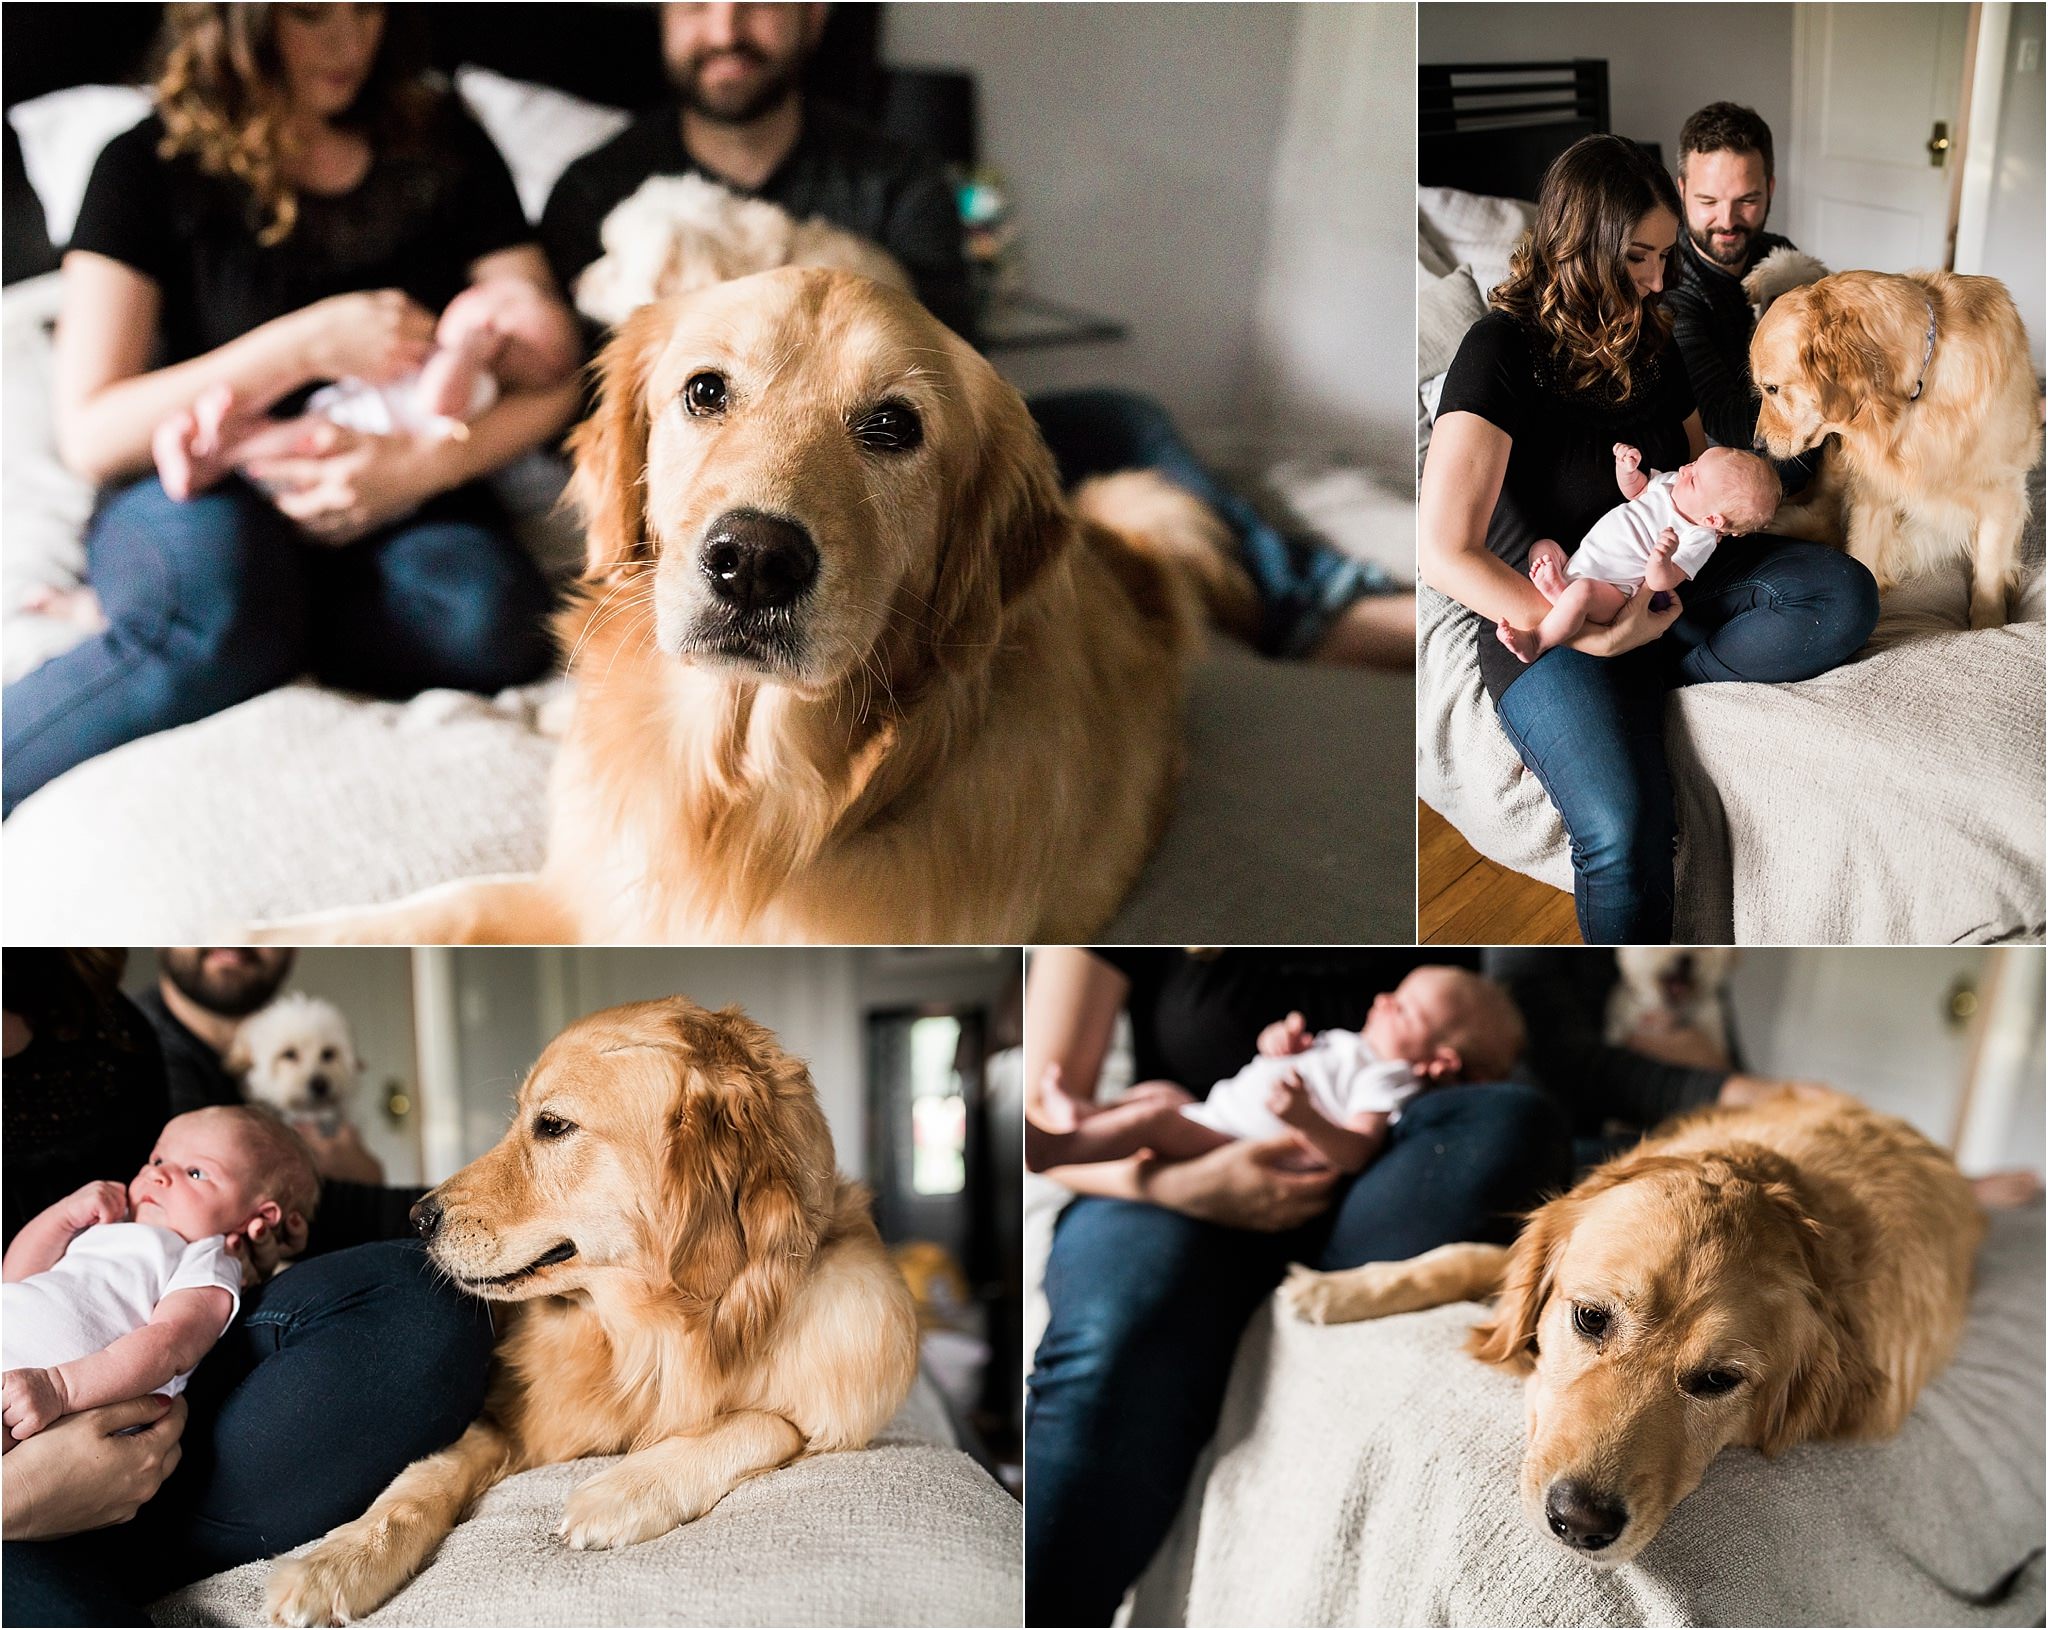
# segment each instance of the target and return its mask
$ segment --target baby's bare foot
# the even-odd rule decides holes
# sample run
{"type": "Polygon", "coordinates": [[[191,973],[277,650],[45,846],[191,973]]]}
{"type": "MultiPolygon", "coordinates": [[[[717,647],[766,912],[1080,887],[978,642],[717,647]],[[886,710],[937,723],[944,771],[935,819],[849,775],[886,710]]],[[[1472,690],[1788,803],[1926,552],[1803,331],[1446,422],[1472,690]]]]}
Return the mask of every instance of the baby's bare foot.
{"type": "Polygon", "coordinates": [[[1568,582],[1566,554],[1554,540],[1544,539],[1532,546],[1528,561],[1528,573],[1531,581],[1553,604],[1568,582]]]}
{"type": "Polygon", "coordinates": [[[1973,1180],[1973,1189],[1979,1204],[1986,1209],[2011,1209],[2031,1204],[2040,1199],[2043,1192],[2042,1181],[2031,1172],[2016,1169],[1990,1174],[1973,1180]]]}
{"type": "Polygon", "coordinates": [[[152,439],[152,452],[164,490],[174,499],[185,500],[217,483],[233,465],[225,452],[235,401],[231,388],[222,384],[201,393],[190,410],[173,415],[159,426],[152,439]]]}
{"type": "Polygon", "coordinates": [[[1496,625],[1500,642],[1525,663],[1532,662],[1541,652],[1540,636],[1535,629],[1521,630],[1504,623],[1496,625]]]}
{"type": "Polygon", "coordinates": [[[22,603],[22,610],[72,623],[93,633],[107,626],[107,619],[95,592],[89,587],[81,586],[73,588],[60,588],[41,587],[31,590],[22,603]]]}

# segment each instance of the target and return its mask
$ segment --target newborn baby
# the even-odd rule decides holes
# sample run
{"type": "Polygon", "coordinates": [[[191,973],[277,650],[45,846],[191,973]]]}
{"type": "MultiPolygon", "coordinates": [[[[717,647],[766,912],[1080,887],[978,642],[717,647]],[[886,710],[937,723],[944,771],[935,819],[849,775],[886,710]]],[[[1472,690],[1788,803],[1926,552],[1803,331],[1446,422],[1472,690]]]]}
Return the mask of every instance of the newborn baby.
{"type": "Polygon", "coordinates": [[[1780,480],[1768,462],[1751,453],[1717,446],[1675,472],[1643,474],[1639,450],[1626,444],[1614,445],[1616,483],[1625,501],[1600,517],[1569,558],[1553,539],[1540,539],[1529,552],[1529,577],[1552,608],[1534,628],[1518,629],[1502,621],[1496,630],[1501,641],[1525,663],[1576,636],[1586,623],[1610,624],[1641,585],[1662,594],[1697,576],[1723,535],[1755,531],[1769,524],[1781,498],[1780,480]]]}
{"type": "Polygon", "coordinates": [[[1302,1163],[1356,1174],[1378,1157],[1404,1104],[1430,1086],[1456,1081],[1503,1078],[1519,1055],[1525,1038],[1521,1017],[1501,987],[1463,969],[1431,965],[1413,970],[1393,991],[1376,997],[1360,1032],[1332,1029],[1310,1038],[1298,1012],[1264,1028],[1257,1041],[1258,1056],[1198,1102],[1170,1082],[1143,1082],[1117,1104],[1099,1107],[1079,1102],[1062,1090],[1055,1064],[1033,1098],[1030,1162],[1034,1169],[1125,1158],[1143,1149],[1165,1159],[1188,1159],[1235,1140],[1293,1137],[1302,1163]]]}
{"type": "Polygon", "coordinates": [[[159,425],[152,446],[162,485],[173,498],[187,499],[252,461],[318,452],[317,427],[324,422],[371,434],[422,433],[457,439],[468,436],[467,423],[496,403],[501,383],[514,389],[540,389],[565,381],[579,365],[575,336],[554,302],[523,277],[501,276],[468,287],[450,301],[437,324],[434,350],[419,370],[389,385],[344,378],[311,394],[301,417],[279,420],[268,417],[269,402],[241,402],[223,385],[201,395],[192,407],[159,425]]]}
{"type": "Polygon", "coordinates": [[[8,1450],[66,1415],[156,1392],[175,1395],[239,1310],[240,1293],[302,1244],[319,1189],[305,1146],[273,1114],[247,1106],[222,1106],[176,1116],[163,1128],[147,1164],[126,1188],[112,1181],[90,1183],[25,1224],[0,1260],[0,1349],[6,1373],[0,1383],[0,1450],[8,1450]]]}

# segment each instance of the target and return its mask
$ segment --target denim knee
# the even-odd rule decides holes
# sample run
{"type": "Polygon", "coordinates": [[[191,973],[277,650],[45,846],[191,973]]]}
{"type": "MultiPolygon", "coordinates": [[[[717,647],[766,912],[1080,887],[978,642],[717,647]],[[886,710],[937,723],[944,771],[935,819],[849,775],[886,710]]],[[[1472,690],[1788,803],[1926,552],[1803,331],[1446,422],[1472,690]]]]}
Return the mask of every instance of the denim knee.
{"type": "Polygon", "coordinates": [[[1630,886],[1669,873],[1676,841],[1675,813],[1667,793],[1641,783],[1616,780],[1606,788],[1604,798],[1576,801],[1568,814],[1568,835],[1576,869],[1583,876],[1609,886],[1630,886]]]}
{"type": "Polygon", "coordinates": [[[1877,583],[1871,572],[1850,556],[1830,550],[1814,560],[1815,584],[1811,594],[1823,613],[1821,626],[1814,643],[1824,665],[1815,671],[1824,672],[1850,659],[1867,644],[1875,629],[1881,608],[1877,583]]]}
{"type": "Polygon", "coordinates": [[[432,664],[440,671],[436,682],[485,693],[533,680],[547,670],[554,653],[549,626],[550,596],[544,577],[514,542],[480,527],[434,525],[394,542],[385,573],[392,591],[417,605],[416,627],[432,642],[432,664]]]}
{"type": "Polygon", "coordinates": [[[172,500],[154,479],[136,483],[108,501],[94,518],[90,542],[93,574],[112,628],[165,657],[185,705],[172,711],[192,718],[278,686],[298,674],[304,662],[303,547],[290,523],[239,482],[189,500],[172,500]],[[161,580],[133,583],[129,575],[145,560],[155,563],[161,580]]]}

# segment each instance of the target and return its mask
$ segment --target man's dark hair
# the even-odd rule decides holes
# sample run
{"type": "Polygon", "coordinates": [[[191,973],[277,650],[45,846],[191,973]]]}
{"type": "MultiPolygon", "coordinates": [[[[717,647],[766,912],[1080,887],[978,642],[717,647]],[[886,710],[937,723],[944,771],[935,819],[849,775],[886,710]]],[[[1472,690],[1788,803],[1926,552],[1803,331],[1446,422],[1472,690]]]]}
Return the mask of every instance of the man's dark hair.
{"type": "Polygon", "coordinates": [[[1740,153],[1755,152],[1761,154],[1767,182],[1774,179],[1774,155],[1770,127],[1753,109],[1726,101],[1708,104],[1691,115],[1684,123],[1679,137],[1677,168],[1682,178],[1690,154],[1730,150],[1740,153]]]}

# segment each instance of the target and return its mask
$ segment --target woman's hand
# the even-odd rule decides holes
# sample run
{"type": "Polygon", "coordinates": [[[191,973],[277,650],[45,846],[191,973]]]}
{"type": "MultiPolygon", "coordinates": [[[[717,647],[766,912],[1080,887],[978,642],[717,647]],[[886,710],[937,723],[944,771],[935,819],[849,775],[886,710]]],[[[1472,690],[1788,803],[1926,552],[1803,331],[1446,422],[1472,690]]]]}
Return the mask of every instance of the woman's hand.
{"type": "Polygon", "coordinates": [[[297,315],[305,377],[334,380],[352,377],[378,384],[390,384],[419,368],[435,346],[435,316],[398,289],[386,289],[337,295],[305,307],[297,315]]]}
{"type": "Polygon", "coordinates": [[[1660,637],[1682,613],[1683,608],[1675,594],[1670,594],[1668,607],[1661,611],[1652,611],[1649,605],[1654,596],[1648,589],[1641,589],[1629,599],[1613,622],[1606,625],[1586,624],[1580,634],[1567,643],[1572,649],[1598,657],[1613,657],[1646,644],[1660,637]]]}
{"type": "Polygon", "coordinates": [[[367,1149],[358,1130],[351,1122],[342,1121],[332,1134],[323,1133],[316,1124],[302,1123],[295,1126],[312,1155],[317,1172],[323,1178],[378,1185],[384,1182],[384,1170],[376,1156],[367,1149]]]}
{"type": "Polygon", "coordinates": [[[186,1401],[150,1395],[64,1417],[5,1455],[3,1536],[9,1541],[50,1539],[128,1522],[178,1466],[182,1453],[180,1440],[186,1420],[186,1401]]]}
{"type": "Polygon", "coordinates": [[[314,541],[338,547],[352,543],[402,516],[449,485],[438,459],[444,444],[432,437],[358,432],[326,425],[318,432],[326,448],[316,455],[279,457],[250,463],[246,474],[270,496],[272,503],[314,541]]]}
{"type": "Polygon", "coordinates": [[[1301,1225],[1327,1208],[1339,1173],[1327,1168],[1314,1171],[1290,1170],[1286,1163],[1300,1161],[1301,1151],[1292,1136],[1262,1141],[1239,1140],[1190,1160],[1168,1163],[1139,1160],[1137,1181],[1145,1199],[1199,1220],[1260,1232],[1281,1232],[1301,1225]]]}

